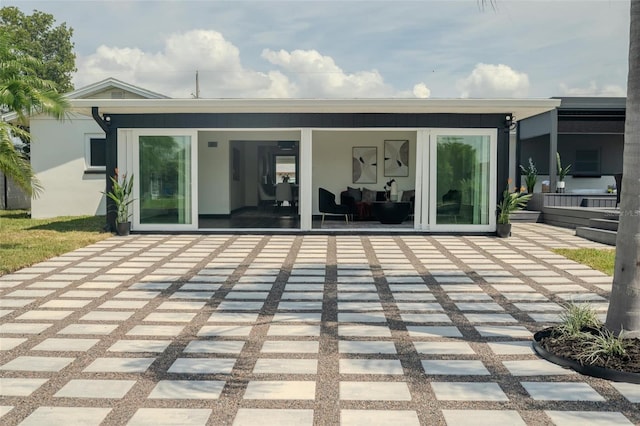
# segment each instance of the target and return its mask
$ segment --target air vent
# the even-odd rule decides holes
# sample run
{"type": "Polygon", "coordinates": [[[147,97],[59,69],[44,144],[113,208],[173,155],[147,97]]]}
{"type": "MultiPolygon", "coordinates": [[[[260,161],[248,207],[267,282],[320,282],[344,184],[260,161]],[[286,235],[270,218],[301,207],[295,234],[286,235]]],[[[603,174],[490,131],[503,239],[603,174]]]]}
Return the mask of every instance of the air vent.
{"type": "Polygon", "coordinates": [[[125,95],[124,91],[120,90],[114,90],[112,91],[111,92],[111,99],[124,99],[125,95]]]}
{"type": "Polygon", "coordinates": [[[216,141],[209,141],[208,143],[208,147],[211,148],[216,148],[218,146],[218,142],[216,141]]]}
{"type": "Polygon", "coordinates": [[[296,141],[278,141],[278,147],[280,150],[287,151],[291,151],[295,149],[296,141]]]}

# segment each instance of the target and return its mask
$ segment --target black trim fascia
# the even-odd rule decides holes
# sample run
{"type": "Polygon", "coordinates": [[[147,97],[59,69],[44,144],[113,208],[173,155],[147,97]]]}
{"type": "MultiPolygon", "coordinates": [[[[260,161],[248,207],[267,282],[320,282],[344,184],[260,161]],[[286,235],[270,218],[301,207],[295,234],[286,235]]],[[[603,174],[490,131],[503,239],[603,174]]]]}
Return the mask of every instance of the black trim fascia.
{"type": "Polygon", "coordinates": [[[307,127],[318,128],[412,128],[421,127],[444,128],[504,128],[504,114],[465,114],[443,113],[160,113],[158,114],[111,114],[109,126],[113,128],[194,128],[198,129],[237,128],[249,129],[254,128],[303,128],[307,127]]]}

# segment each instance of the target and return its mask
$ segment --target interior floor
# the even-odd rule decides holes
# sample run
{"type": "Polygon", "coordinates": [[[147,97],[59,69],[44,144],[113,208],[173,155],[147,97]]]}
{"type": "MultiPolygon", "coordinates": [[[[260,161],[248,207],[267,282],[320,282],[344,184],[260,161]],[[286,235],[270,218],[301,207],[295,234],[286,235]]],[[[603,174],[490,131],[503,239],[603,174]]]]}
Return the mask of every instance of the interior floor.
{"type": "MultiPolygon", "coordinates": [[[[213,218],[202,216],[199,219],[199,229],[246,229],[250,228],[255,229],[300,229],[300,219],[298,213],[294,211],[288,206],[282,206],[278,208],[270,207],[257,209],[247,209],[235,212],[228,218],[213,218]]],[[[347,224],[343,217],[335,216],[327,216],[323,225],[320,219],[313,219],[312,224],[313,229],[406,229],[413,229],[414,224],[412,219],[408,219],[401,224],[396,225],[382,224],[377,221],[349,221],[347,224]]]]}

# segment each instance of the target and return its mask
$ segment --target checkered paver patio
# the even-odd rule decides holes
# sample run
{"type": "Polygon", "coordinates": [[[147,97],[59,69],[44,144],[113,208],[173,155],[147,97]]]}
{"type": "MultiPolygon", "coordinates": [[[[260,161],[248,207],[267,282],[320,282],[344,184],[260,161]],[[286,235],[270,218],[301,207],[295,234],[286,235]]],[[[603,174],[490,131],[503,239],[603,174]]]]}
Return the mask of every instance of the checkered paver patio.
{"type": "Polygon", "coordinates": [[[364,235],[137,235],[103,241],[0,278],[0,422],[4,425],[368,425],[581,425],[640,424],[640,385],[618,383],[582,376],[537,358],[530,348],[531,335],[537,330],[557,321],[562,303],[573,300],[589,301],[604,317],[612,278],[550,252],[550,247],[604,247],[574,236],[572,231],[538,224],[515,225],[514,237],[507,239],[479,236],[364,235]]]}

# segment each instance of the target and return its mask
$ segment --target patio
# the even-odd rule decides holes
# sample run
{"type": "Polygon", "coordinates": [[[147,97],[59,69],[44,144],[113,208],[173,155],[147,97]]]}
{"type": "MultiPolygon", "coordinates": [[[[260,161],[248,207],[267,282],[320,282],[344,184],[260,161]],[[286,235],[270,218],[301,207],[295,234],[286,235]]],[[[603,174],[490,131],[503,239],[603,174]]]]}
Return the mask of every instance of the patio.
{"type": "Polygon", "coordinates": [[[640,423],[640,386],[585,377],[539,359],[530,348],[532,333],[556,321],[563,301],[589,301],[604,317],[612,278],[549,251],[553,247],[609,247],[574,236],[574,231],[541,224],[515,224],[513,237],[504,239],[483,236],[361,235],[138,235],[112,238],[0,278],[0,421],[6,425],[67,425],[144,425],[404,425],[603,425],[640,423]]]}

